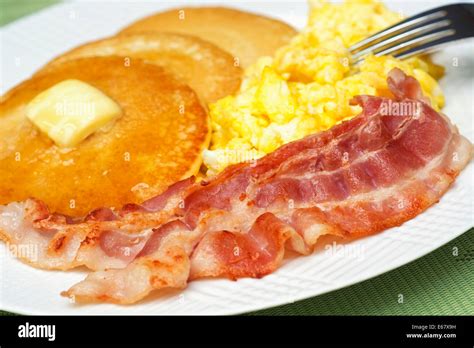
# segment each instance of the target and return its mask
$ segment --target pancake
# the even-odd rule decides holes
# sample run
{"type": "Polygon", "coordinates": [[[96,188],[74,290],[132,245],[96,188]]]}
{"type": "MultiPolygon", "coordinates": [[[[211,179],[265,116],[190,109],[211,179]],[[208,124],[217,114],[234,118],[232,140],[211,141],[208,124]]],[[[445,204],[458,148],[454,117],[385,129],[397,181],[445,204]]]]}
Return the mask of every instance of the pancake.
{"type": "Polygon", "coordinates": [[[240,66],[245,68],[262,56],[271,56],[280,47],[288,43],[297,33],[295,29],[283,22],[268,17],[233,9],[221,7],[186,7],[173,9],[152,15],[139,20],[124,28],[119,34],[126,34],[151,31],[166,32],[173,32],[194,35],[211,42],[229,52],[238,59],[240,66]]]}
{"type": "Polygon", "coordinates": [[[74,216],[83,215],[92,209],[103,206],[120,207],[127,202],[137,202],[152,195],[178,180],[197,173],[201,162],[201,151],[208,146],[210,129],[207,115],[196,94],[190,87],[181,83],[161,68],[138,59],[132,59],[128,66],[121,57],[95,57],[68,61],[54,66],[46,73],[35,76],[17,86],[0,99],[0,205],[34,196],[44,201],[53,211],[74,216]],[[65,79],[77,79],[96,87],[119,104],[122,109],[122,114],[109,129],[97,131],[81,142],[77,147],[70,149],[59,148],[45,135],[41,133],[25,116],[25,105],[38,94],[65,79]],[[135,187],[153,187],[144,191],[144,195],[137,197],[132,191],[135,187]]]}
{"type": "Polygon", "coordinates": [[[149,62],[163,67],[172,73],[195,90],[205,103],[213,102],[221,98],[234,93],[240,86],[242,71],[240,67],[234,65],[234,59],[229,53],[210,43],[193,36],[170,33],[149,33],[145,34],[134,34],[108,38],[82,45],[63,54],[49,63],[46,69],[50,66],[71,59],[90,56],[102,56],[113,55],[144,59],[149,62]]]}

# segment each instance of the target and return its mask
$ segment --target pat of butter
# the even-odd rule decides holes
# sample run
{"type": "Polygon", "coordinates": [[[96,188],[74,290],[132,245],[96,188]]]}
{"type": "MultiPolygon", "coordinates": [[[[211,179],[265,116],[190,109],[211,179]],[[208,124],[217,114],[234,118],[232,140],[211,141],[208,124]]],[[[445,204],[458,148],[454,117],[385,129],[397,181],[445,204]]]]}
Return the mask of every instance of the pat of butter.
{"type": "Polygon", "coordinates": [[[117,103],[98,89],[82,81],[70,79],[60,82],[37,95],[26,107],[26,115],[31,122],[37,126],[40,130],[48,135],[58,146],[65,147],[74,147],[87,137],[121,115],[121,109],[117,103]]]}

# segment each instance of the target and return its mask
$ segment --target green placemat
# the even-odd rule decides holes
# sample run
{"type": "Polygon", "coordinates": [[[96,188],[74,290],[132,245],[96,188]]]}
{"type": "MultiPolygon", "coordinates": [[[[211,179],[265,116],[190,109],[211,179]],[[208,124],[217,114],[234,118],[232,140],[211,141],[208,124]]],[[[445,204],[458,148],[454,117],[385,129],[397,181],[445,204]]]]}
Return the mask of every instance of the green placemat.
{"type": "MultiPolygon", "coordinates": [[[[316,297],[286,305],[250,313],[249,315],[425,315],[474,315],[474,228],[461,236],[426,256],[402,267],[377,277],[349,287],[316,297]]],[[[22,16],[33,12],[57,2],[57,0],[0,0],[0,26],[22,16]]],[[[9,313],[0,311],[0,315],[9,315],[9,313]]]]}
{"type": "Polygon", "coordinates": [[[60,2],[59,0],[0,0],[0,27],[23,16],[30,14],[53,4],[60,2]]]}

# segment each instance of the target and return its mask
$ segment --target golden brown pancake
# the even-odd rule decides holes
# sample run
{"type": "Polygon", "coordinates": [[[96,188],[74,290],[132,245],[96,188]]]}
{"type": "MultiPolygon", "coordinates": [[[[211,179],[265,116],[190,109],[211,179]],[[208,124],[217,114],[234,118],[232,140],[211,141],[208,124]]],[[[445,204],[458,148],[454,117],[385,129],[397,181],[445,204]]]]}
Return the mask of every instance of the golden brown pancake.
{"type": "Polygon", "coordinates": [[[134,34],[108,38],[82,45],[63,54],[49,63],[47,67],[67,60],[90,56],[102,56],[113,55],[144,59],[149,62],[163,67],[193,88],[206,103],[213,102],[221,98],[234,93],[240,86],[242,71],[240,67],[234,65],[234,58],[229,53],[210,43],[193,36],[170,33],[148,33],[144,34],[134,34]]]}
{"type": "Polygon", "coordinates": [[[151,31],[168,32],[175,32],[197,36],[214,44],[224,49],[237,58],[241,66],[245,68],[254,62],[259,57],[273,54],[278,48],[288,43],[293,36],[297,33],[295,29],[281,21],[248,12],[222,7],[188,7],[173,9],[155,14],[137,21],[123,29],[119,34],[126,34],[151,31]]]}
{"type": "Polygon", "coordinates": [[[46,73],[34,77],[20,84],[1,98],[0,109],[0,204],[36,197],[46,202],[53,211],[75,216],[84,214],[94,208],[103,206],[120,207],[125,203],[139,201],[132,192],[131,188],[148,185],[161,189],[178,180],[198,172],[201,161],[201,151],[208,146],[209,138],[208,117],[195,92],[188,86],[179,82],[161,68],[138,59],[132,59],[129,65],[124,63],[124,58],[111,56],[78,59],[55,65],[46,73]],[[122,109],[122,116],[106,131],[96,131],[73,149],[58,148],[46,135],[41,133],[25,116],[25,107],[37,94],[66,79],[77,79],[90,84],[99,89],[118,103],[122,109]]]}

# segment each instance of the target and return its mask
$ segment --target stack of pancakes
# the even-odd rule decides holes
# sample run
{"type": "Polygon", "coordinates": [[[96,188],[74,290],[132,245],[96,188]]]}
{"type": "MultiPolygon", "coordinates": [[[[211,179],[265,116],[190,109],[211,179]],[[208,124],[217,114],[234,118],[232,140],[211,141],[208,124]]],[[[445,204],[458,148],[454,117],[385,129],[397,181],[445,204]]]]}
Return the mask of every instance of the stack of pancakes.
{"type": "Polygon", "coordinates": [[[83,215],[92,209],[100,206],[119,207],[126,203],[142,201],[158,193],[175,181],[197,174],[201,165],[201,152],[209,146],[210,129],[206,105],[237,91],[240,85],[242,70],[261,56],[272,55],[277,48],[287,43],[295,34],[295,30],[280,21],[232,9],[207,7],[172,9],[140,20],[123,29],[115,36],[82,45],[54,59],[31,77],[2,96],[0,107],[0,205],[34,196],[41,199],[55,212],[73,216],[83,215]],[[123,114],[109,129],[95,132],[73,148],[59,148],[27,119],[24,109],[36,95],[56,84],[67,79],[77,79],[96,87],[110,97],[121,107],[123,114]]]}

